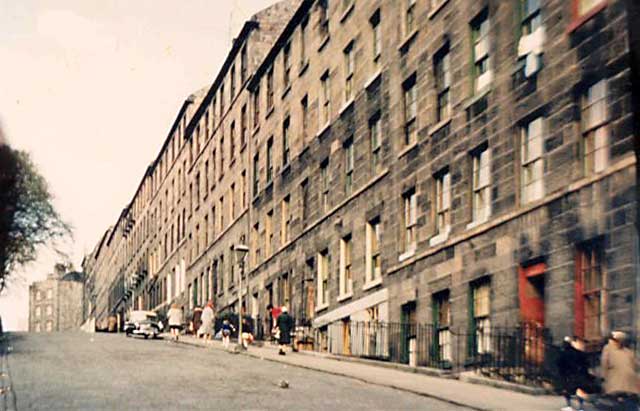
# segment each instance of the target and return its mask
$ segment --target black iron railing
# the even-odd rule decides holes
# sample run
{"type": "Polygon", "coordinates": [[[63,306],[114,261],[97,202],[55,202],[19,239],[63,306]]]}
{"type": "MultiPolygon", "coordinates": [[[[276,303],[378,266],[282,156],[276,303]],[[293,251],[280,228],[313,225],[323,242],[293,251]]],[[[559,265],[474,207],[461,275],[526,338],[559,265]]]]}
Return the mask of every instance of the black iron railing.
{"type": "Polygon", "coordinates": [[[338,321],[314,330],[314,349],[332,354],[400,363],[412,366],[435,368],[455,372],[473,371],[485,376],[520,383],[538,385],[544,381],[546,376],[545,354],[551,347],[551,340],[548,330],[534,325],[524,324],[513,327],[475,327],[471,329],[458,329],[446,327],[439,327],[429,324],[407,324],[401,323],[338,321]]]}

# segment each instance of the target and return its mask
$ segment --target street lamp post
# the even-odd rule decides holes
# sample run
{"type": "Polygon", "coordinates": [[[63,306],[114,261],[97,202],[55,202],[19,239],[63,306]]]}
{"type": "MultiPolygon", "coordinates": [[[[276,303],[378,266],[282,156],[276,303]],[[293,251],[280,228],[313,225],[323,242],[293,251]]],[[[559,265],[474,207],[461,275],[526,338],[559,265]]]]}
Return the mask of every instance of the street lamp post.
{"type": "Polygon", "coordinates": [[[247,246],[243,244],[237,244],[232,247],[239,265],[240,271],[239,275],[238,298],[239,323],[238,324],[238,343],[239,349],[243,349],[244,347],[242,340],[242,279],[244,275],[244,270],[245,258],[249,250],[247,246]]]}

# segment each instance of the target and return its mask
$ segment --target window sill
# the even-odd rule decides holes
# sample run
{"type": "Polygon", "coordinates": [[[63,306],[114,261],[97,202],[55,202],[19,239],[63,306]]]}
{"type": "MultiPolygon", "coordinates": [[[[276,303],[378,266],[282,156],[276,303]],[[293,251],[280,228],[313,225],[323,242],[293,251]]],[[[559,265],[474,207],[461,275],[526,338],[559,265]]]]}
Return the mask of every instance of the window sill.
{"type": "Polygon", "coordinates": [[[340,18],[340,23],[344,23],[347,18],[349,17],[355,6],[355,2],[353,1],[343,13],[340,18]]]}
{"type": "Polygon", "coordinates": [[[321,52],[325,47],[328,43],[330,39],[330,35],[328,33],[325,38],[321,41],[321,43],[318,48],[318,52],[321,52]]]}
{"type": "Polygon", "coordinates": [[[305,61],[300,63],[300,66],[298,76],[301,77],[302,77],[307,70],[309,66],[309,60],[307,60],[305,61]]]}
{"type": "Polygon", "coordinates": [[[253,137],[254,136],[258,133],[260,129],[260,125],[256,125],[258,126],[254,126],[252,133],[253,137]]]}
{"type": "Polygon", "coordinates": [[[435,124],[429,128],[428,132],[429,136],[431,136],[443,128],[451,122],[452,118],[450,115],[448,117],[435,124]]]}
{"type": "Polygon", "coordinates": [[[322,126],[318,132],[316,133],[316,137],[318,137],[319,138],[321,136],[330,128],[331,124],[332,123],[328,122],[323,126],[322,126]]]}
{"type": "Polygon", "coordinates": [[[275,106],[273,106],[269,108],[267,114],[265,116],[265,120],[269,118],[273,113],[275,108],[275,106]]]}
{"type": "Polygon", "coordinates": [[[405,53],[408,49],[410,45],[416,37],[419,31],[418,29],[414,29],[413,31],[406,36],[405,36],[398,47],[398,49],[401,53],[405,53]]]}
{"type": "Polygon", "coordinates": [[[418,141],[416,141],[407,146],[399,152],[397,157],[400,158],[407,154],[407,153],[411,151],[418,146],[418,141]]]}
{"type": "Polygon", "coordinates": [[[589,20],[606,8],[608,4],[608,1],[605,1],[599,5],[598,5],[593,8],[588,12],[581,16],[575,17],[568,27],[566,31],[567,34],[570,34],[587,22],[589,20]]]}
{"type": "Polygon", "coordinates": [[[354,106],[353,105],[355,101],[353,97],[348,101],[340,108],[339,113],[340,116],[352,106],[354,106]]]}
{"type": "Polygon", "coordinates": [[[315,308],[315,313],[318,313],[325,310],[329,307],[329,304],[327,302],[326,304],[320,305],[315,308]]]}
{"type": "Polygon", "coordinates": [[[366,90],[367,90],[380,78],[382,74],[382,70],[380,69],[378,69],[374,75],[365,83],[364,88],[366,90]]]}
{"type": "Polygon", "coordinates": [[[403,253],[398,257],[398,261],[401,262],[402,262],[409,259],[415,255],[416,249],[415,245],[411,247],[411,249],[403,253]]]}
{"type": "Polygon", "coordinates": [[[473,229],[484,224],[489,221],[489,218],[487,218],[483,220],[473,221],[471,223],[467,224],[466,229],[469,230],[473,229]]]}
{"type": "Polygon", "coordinates": [[[350,293],[344,294],[337,297],[337,301],[340,302],[350,299],[353,297],[353,293],[351,291],[350,293]]]}
{"type": "Polygon", "coordinates": [[[291,90],[291,84],[287,85],[283,93],[282,94],[281,99],[285,99],[287,95],[288,95],[291,90]]]}
{"type": "Polygon", "coordinates": [[[470,97],[464,104],[464,108],[465,110],[484,98],[489,94],[492,89],[492,85],[487,85],[483,90],[470,97]]]}
{"type": "Polygon", "coordinates": [[[240,150],[241,153],[245,151],[243,150],[245,150],[247,145],[246,141],[241,145],[240,150]]]}
{"type": "Polygon", "coordinates": [[[382,277],[381,277],[376,280],[369,282],[365,283],[362,288],[363,291],[366,291],[378,286],[382,284],[382,277]]]}
{"type": "Polygon", "coordinates": [[[443,232],[436,235],[429,240],[429,244],[430,246],[434,246],[442,243],[446,241],[449,237],[449,236],[451,229],[450,227],[447,227],[443,232]]]}
{"type": "Polygon", "coordinates": [[[449,0],[443,0],[439,3],[441,4],[436,5],[433,10],[429,12],[428,17],[430,19],[432,19],[444,6],[448,1],[449,0]]]}
{"type": "Polygon", "coordinates": [[[283,165],[280,171],[280,176],[285,175],[290,172],[291,168],[291,163],[290,161],[283,165]]]}

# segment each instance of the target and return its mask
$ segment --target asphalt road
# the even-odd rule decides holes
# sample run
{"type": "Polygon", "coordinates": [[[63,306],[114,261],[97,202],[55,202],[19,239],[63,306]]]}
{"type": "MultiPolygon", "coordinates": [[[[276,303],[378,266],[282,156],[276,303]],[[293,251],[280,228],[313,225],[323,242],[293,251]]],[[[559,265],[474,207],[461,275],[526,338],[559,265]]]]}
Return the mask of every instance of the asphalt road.
{"type": "Polygon", "coordinates": [[[126,410],[154,409],[171,410],[204,409],[217,410],[457,410],[464,409],[440,401],[392,389],[367,384],[356,380],[210,349],[197,348],[162,340],[129,339],[122,335],[104,334],[64,333],[60,334],[12,334],[5,344],[12,347],[8,360],[13,391],[16,397],[18,410],[40,409],[45,410],[77,409],[126,410]],[[289,389],[283,389],[277,385],[282,380],[288,381],[289,389]]]}

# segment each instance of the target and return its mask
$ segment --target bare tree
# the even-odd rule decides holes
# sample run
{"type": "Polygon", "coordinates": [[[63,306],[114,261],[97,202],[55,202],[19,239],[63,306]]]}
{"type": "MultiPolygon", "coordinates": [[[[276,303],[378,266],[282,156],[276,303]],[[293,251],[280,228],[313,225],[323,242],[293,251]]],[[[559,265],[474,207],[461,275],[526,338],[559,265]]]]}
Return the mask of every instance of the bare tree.
{"type": "Polygon", "coordinates": [[[12,149],[6,142],[0,129],[0,293],[4,290],[11,275],[17,268],[35,260],[39,246],[52,246],[56,249],[56,240],[71,236],[71,227],[63,221],[61,217],[52,204],[52,197],[47,182],[37,169],[27,152],[12,149]]]}

